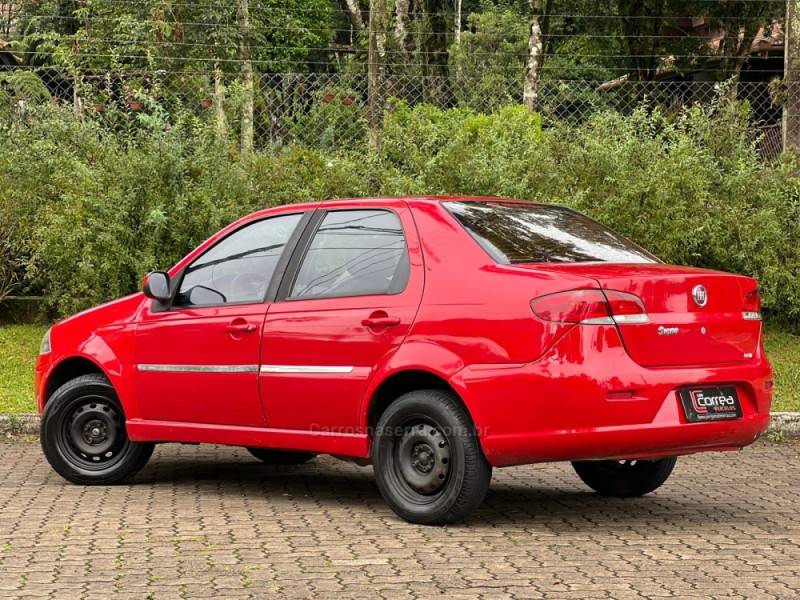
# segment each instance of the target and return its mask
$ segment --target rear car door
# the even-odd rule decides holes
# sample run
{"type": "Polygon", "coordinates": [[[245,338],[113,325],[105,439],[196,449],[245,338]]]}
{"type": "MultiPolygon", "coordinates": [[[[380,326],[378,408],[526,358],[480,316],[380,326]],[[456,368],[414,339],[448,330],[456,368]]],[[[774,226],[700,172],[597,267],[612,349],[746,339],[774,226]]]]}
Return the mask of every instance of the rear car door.
{"type": "Polygon", "coordinates": [[[334,433],[353,433],[358,423],[360,401],[376,368],[399,347],[413,323],[422,295],[424,274],[417,232],[410,210],[403,200],[395,200],[380,205],[338,205],[336,209],[318,210],[304,240],[299,244],[276,300],[269,309],[264,327],[261,351],[261,395],[268,427],[334,433]]]}
{"type": "Polygon", "coordinates": [[[136,384],[140,413],[143,419],[248,426],[264,426],[264,419],[258,391],[258,362],[262,327],[272,281],[285,266],[289,250],[297,240],[305,222],[311,217],[298,212],[270,217],[246,224],[217,242],[188,265],[176,278],[177,291],[171,306],[166,309],[155,303],[145,309],[137,328],[136,343],[136,384]]]}

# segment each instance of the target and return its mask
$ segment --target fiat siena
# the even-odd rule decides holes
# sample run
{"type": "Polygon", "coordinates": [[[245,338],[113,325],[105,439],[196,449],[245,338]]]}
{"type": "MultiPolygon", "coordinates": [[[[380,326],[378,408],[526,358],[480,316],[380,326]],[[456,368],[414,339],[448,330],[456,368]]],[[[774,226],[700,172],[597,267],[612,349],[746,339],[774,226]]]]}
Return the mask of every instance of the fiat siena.
{"type": "Polygon", "coordinates": [[[379,491],[396,514],[414,523],[441,524],[463,519],[483,501],[494,467],[549,461],[571,461],[578,476],[594,491],[613,496],[637,496],[656,490],[669,476],[679,455],[741,448],[753,442],[768,426],[772,374],[763,350],[759,292],[753,278],[667,264],[613,231],[566,207],[488,198],[412,197],[344,200],[284,206],[247,216],[219,232],[168,271],[149,274],[141,292],[58,322],[44,337],[36,371],[36,394],[42,419],[41,440],[46,458],[60,475],[78,484],[111,484],[128,478],[144,466],[158,442],[227,444],[246,447],[255,457],[269,463],[300,464],[321,453],[372,462],[379,491]]]}

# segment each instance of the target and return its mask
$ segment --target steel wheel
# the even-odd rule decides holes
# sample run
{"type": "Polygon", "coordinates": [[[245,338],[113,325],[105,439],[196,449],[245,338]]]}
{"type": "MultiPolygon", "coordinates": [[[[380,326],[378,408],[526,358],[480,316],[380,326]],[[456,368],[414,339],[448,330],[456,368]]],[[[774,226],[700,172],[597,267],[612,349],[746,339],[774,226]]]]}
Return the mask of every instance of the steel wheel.
{"type": "Polygon", "coordinates": [[[131,476],[144,466],[152,453],[154,444],[130,442],[125,427],[125,417],[112,386],[102,375],[92,374],[79,377],[65,384],[54,393],[48,401],[42,421],[40,436],[45,456],[56,471],[70,482],[85,484],[102,484],[115,483],[131,476]]]}
{"type": "Polygon", "coordinates": [[[448,393],[437,390],[421,390],[404,395],[391,404],[380,417],[374,438],[372,459],[377,483],[383,497],[397,514],[410,522],[426,524],[446,524],[464,519],[481,503],[487,491],[491,477],[491,467],[483,455],[469,415],[459,401],[448,393]]]}
{"type": "Polygon", "coordinates": [[[120,460],[129,444],[122,417],[116,406],[102,397],[88,396],[82,398],[78,398],[69,412],[65,412],[60,424],[56,444],[63,456],[77,467],[88,470],[105,470],[120,460]]]}
{"type": "Polygon", "coordinates": [[[439,425],[428,419],[417,417],[403,427],[403,434],[395,445],[393,461],[394,477],[405,485],[409,494],[433,495],[440,491],[445,485],[450,472],[450,453],[449,444],[439,425]]]}

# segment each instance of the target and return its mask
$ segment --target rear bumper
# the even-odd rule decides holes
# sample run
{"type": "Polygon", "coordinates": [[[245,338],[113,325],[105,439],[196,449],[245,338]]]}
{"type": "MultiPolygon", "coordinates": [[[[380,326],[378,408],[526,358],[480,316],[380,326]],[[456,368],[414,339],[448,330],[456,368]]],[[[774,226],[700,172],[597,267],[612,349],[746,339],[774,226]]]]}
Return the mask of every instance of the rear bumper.
{"type": "Polygon", "coordinates": [[[475,421],[485,455],[492,465],[501,466],[551,461],[615,458],[642,458],[693,453],[700,451],[737,449],[752,443],[768,427],[772,379],[771,368],[765,357],[760,355],[745,363],[710,367],[691,367],[656,369],[640,367],[627,355],[614,326],[576,326],[539,360],[530,364],[474,365],[461,370],[454,382],[460,389],[475,421]],[[742,419],[699,423],[687,423],[677,390],[688,385],[725,383],[736,386],[742,406],[742,419]]]}

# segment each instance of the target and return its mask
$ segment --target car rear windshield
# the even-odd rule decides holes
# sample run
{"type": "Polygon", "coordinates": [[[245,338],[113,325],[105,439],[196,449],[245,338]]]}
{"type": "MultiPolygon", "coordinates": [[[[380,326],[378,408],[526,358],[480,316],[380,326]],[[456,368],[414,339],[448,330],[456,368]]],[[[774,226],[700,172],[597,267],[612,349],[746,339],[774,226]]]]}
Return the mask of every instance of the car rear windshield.
{"type": "Polygon", "coordinates": [[[575,211],[561,206],[484,201],[450,201],[443,204],[494,260],[501,263],[590,262],[646,263],[659,262],[655,257],[637,245],[593,220],[575,211]]]}

